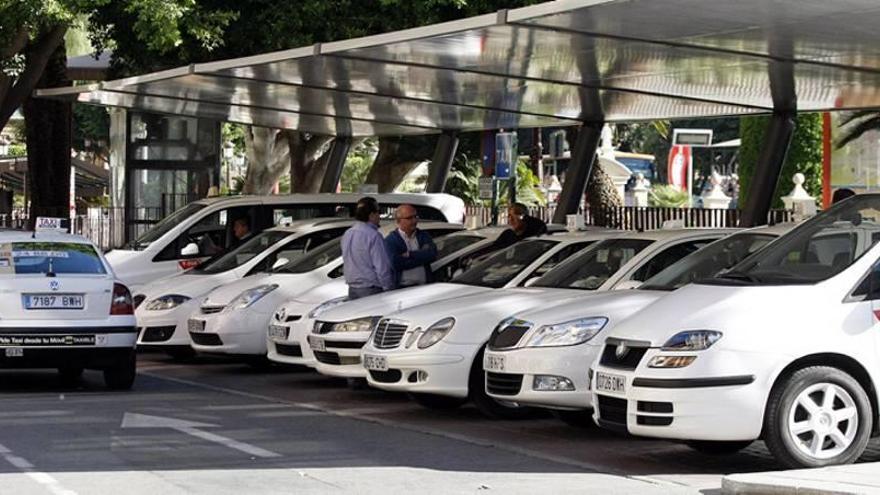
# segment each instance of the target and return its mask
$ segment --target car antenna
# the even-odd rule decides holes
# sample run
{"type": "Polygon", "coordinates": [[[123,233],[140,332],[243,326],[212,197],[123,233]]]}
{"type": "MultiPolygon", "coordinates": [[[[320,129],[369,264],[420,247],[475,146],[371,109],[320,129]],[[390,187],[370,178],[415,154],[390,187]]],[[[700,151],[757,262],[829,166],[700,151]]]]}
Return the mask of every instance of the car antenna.
{"type": "Polygon", "coordinates": [[[48,270],[45,275],[48,277],[56,277],[56,273],[54,271],[54,267],[53,260],[52,256],[49,256],[48,261],[48,270]]]}

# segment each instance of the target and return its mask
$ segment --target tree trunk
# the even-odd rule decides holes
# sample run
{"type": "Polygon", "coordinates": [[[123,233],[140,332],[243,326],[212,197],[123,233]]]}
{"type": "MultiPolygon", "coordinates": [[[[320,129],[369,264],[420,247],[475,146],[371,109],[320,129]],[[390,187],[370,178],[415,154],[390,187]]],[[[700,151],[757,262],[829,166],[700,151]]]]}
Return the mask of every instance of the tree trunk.
{"type": "Polygon", "coordinates": [[[5,61],[22,50],[25,56],[24,70],[16,76],[14,84],[10,77],[4,77],[0,86],[0,129],[4,128],[15,110],[24,105],[29,98],[35,88],[42,88],[48,86],[40,86],[44,73],[47,69],[47,65],[60,47],[64,47],[64,35],[68,29],[65,25],[57,25],[43,32],[32,41],[28,42],[28,32],[20,28],[12,42],[0,50],[0,61],[5,61]]]}
{"type": "Polygon", "coordinates": [[[605,173],[597,156],[594,162],[591,175],[588,181],[586,189],[587,199],[589,206],[595,225],[607,227],[617,227],[616,225],[612,225],[614,217],[611,213],[611,209],[623,206],[623,203],[611,177],[605,173]]]}
{"type": "MultiPolygon", "coordinates": [[[[25,119],[28,156],[28,167],[27,186],[30,192],[31,207],[30,212],[31,223],[38,216],[68,216],[70,199],[71,139],[72,105],[68,102],[28,97],[24,101],[23,108],[25,119]]],[[[36,84],[36,88],[70,86],[71,82],[66,78],[66,51],[63,40],[51,54],[39,80],[36,84]]],[[[41,57],[39,42],[26,49],[26,57],[41,57]]]]}
{"type": "Polygon", "coordinates": [[[265,195],[271,193],[273,188],[280,178],[288,169],[290,165],[289,149],[287,142],[287,135],[275,129],[252,126],[245,133],[246,149],[248,160],[248,166],[242,191],[243,194],[265,195]]]}
{"type": "Polygon", "coordinates": [[[379,193],[391,193],[409,173],[422,161],[429,159],[429,155],[422,157],[413,156],[402,148],[403,138],[380,138],[377,155],[366,179],[366,184],[377,184],[379,193]]]}
{"type": "Polygon", "coordinates": [[[329,136],[313,135],[295,131],[281,131],[288,134],[288,142],[290,157],[291,193],[318,193],[327,167],[330,150],[329,145],[333,138],[329,136]]]}

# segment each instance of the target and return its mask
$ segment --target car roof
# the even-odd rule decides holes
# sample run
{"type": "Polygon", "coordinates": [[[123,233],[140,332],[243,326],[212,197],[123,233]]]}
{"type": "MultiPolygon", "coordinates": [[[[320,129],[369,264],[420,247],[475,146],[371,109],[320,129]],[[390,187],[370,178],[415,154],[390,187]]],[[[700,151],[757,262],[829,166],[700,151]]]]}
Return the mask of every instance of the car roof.
{"type": "Polygon", "coordinates": [[[355,203],[360,199],[368,196],[376,199],[381,206],[383,201],[398,203],[411,203],[415,205],[434,205],[448,203],[461,203],[461,199],[455,196],[443,193],[303,193],[299,194],[273,195],[254,195],[220,196],[200,199],[195,202],[208,205],[226,202],[249,202],[258,201],[269,204],[290,202],[294,200],[305,203],[331,203],[344,202],[355,203]]]}

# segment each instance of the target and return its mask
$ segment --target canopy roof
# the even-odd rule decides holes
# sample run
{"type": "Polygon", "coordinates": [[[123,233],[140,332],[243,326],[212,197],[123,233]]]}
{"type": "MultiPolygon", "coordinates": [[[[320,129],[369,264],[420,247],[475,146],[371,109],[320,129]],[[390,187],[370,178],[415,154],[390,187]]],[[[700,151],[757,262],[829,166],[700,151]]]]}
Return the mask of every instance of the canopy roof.
{"type": "Polygon", "coordinates": [[[441,24],[231,60],[201,64],[88,86],[38,91],[41,97],[74,97],[80,102],[207,118],[329,135],[374,136],[426,134],[447,130],[471,130],[576,125],[583,121],[628,121],[754,114],[778,110],[825,111],[880,106],[880,45],[875,28],[880,24],[880,4],[875,0],[563,0],[441,24]]]}

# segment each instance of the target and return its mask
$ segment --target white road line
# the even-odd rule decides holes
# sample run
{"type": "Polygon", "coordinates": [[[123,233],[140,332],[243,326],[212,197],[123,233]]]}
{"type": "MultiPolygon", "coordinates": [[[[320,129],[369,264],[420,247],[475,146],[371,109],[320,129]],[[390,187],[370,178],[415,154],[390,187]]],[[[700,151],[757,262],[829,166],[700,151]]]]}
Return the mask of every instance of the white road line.
{"type": "Polygon", "coordinates": [[[13,454],[13,452],[4,445],[0,444],[0,455],[6,462],[20,470],[26,476],[43,486],[54,495],[78,495],[75,491],[67,489],[61,485],[59,481],[47,473],[36,471],[34,470],[35,466],[27,460],[19,456],[13,454]]]}
{"type": "Polygon", "coordinates": [[[200,409],[211,411],[229,411],[260,410],[273,409],[286,408],[290,406],[282,404],[264,404],[227,405],[206,406],[200,409]]]}
{"type": "Polygon", "coordinates": [[[205,431],[193,428],[176,428],[180,431],[192,436],[200,438],[207,441],[217,443],[225,446],[229,448],[235,449],[257,457],[268,458],[274,458],[281,457],[281,455],[246,443],[241,442],[205,431]]]}

